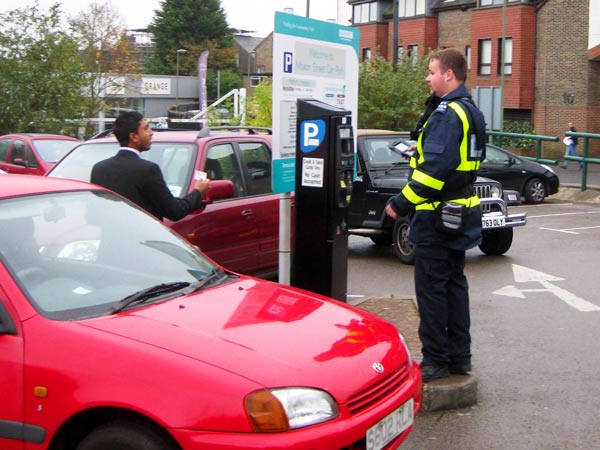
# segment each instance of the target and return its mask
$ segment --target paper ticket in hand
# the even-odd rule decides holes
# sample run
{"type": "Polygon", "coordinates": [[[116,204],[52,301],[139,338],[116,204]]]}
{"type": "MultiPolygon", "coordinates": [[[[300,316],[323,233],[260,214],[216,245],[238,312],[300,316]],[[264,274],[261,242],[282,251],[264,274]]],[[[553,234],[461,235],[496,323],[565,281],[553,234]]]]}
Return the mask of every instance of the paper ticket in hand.
{"type": "Polygon", "coordinates": [[[197,170],[195,172],[194,178],[199,181],[205,181],[207,178],[207,173],[203,171],[197,170]]]}

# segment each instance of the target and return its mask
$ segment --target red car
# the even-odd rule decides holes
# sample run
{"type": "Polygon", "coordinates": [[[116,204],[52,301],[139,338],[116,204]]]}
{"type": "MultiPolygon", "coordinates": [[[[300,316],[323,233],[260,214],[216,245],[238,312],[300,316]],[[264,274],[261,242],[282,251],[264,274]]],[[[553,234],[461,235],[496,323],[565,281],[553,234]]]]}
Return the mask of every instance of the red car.
{"type": "Polygon", "coordinates": [[[0,136],[0,168],[8,173],[38,175],[45,175],[54,165],[54,164],[81,141],[73,137],[53,134],[40,134],[30,133],[28,134],[9,134],[0,136]]]}
{"type": "Polygon", "coordinates": [[[318,295],[224,270],[167,227],[114,193],[84,182],[7,174],[0,177],[0,449],[5,450],[40,449],[63,450],[121,449],[135,450],[302,449],[395,449],[408,436],[421,403],[421,377],[418,365],[412,361],[403,337],[393,325],[370,313],[318,295]]]}
{"type": "MultiPolygon", "coordinates": [[[[173,196],[183,196],[193,189],[195,170],[206,171],[210,180],[224,180],[233,184],[233,190],[229,198],[222,198],[207,206],[205,210],[194,213],[175,223],[165,220],[167,224],[220,264],[237,272],[260,276],[271,276],[276,273],[278,264],[279,232],[279,194],[272,194],[271,179],[271,135],[269,130],[251,128],[241,128],[232,130],[170,131],[155,131],[151,149],[141,155],[159,164],[173,196]]],[[[87,141],[72,150],[49,172],[48,176],[90,181],[91,168],[97,162],[115,154],[119,147],[113,135],[87,141]]]]}

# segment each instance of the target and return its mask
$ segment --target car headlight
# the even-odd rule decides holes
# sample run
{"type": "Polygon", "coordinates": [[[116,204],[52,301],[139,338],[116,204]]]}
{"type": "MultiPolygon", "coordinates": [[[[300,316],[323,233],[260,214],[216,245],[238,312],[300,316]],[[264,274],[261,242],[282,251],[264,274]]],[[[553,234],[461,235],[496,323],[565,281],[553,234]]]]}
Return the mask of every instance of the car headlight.
{"type": "Polygon", "coordinates": [[[409,346],[407,341],[404,335],[400,332],[398,332],[401,341],[407,353],[409,366],[413,366],[413,360],[409,346]]]}
{"type": "Polygon", "coordinates": [[[492,185],[490,190],[490,194],[492,198],[502,198],[502,188],[498,185],[492,185]]]}
{"type": "Polygon", "coordinates": [[[555,173],[553,169],[549,166],[545,164],[542,164],[540,165],[548,171],[552,173],[555,173]]]}
{"type": "Polygon", "coordinates": [[[250,420],[253,431],[258,432],[283,432],[316,424],[333,419],[338,416],[338,408],[332,397],[326,392],[317,389],[297,387],[293,388],[280,388],[257,391],[250,394],[245,398],[245,405],[246,413],[250,420]]]}

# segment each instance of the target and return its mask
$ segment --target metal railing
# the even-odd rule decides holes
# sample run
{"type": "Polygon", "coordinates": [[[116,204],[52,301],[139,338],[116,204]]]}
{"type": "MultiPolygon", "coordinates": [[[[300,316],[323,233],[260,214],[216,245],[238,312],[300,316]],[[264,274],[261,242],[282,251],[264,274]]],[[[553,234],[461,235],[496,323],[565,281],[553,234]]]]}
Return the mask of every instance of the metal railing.
{"type": "Polygon", "coordinates": [[[587,165],[590,163],[595,164],[600,164],[600,158],[589,158],[589,139],[600,139],[600,134],[573,132],[566,132],[565,135],[573,137],[582,138],[583,140],[583,156],[577,156],[565,155],[564,159],[568,161],[577,161],[578,163],[582,163],[582,167],[581,192],[585,191],[587,188],[587,181],[588,169],[587,165]]]}
{"type": "Polygon", "coordinates": [[[557,165],[559,161],[551,159],[546,159],[542,158],[542,142],[546,141],[553,142],[558,142],[560,138],[553,136],[545,136],[541,135],[525,134],[507,132],[489,131],[485,131],[488,136],[499,136],[498,146],[502,147],[502,137],[509,137],[534,140],[536,143],[536,157],[531,157],[523,156],[524,158],[538,162],[553,165],[557,165]]]}
{"type": "MultiPolygon", "coordinates": [[[[566,132],[564,135],[583,139],[583,151],[582,156],[573,156],[565,154],[564,159],[568,161],[575,161],[582,164],[581,177],[581,192],[587,190],[588,164],[600,164],[600,158],[595,158],[589,157],[589,139],[600,139],[600,134],[576,132],[566,132]]],[[[495,136],[499,137],[498,142],[498,146],[502,146],[502,137],[509,137],[523,139],[530,139],[536,141],[536,156],[532,157],[522,156],[524,158],[541,163],[553,165],[557,165],[559,161],[552,159],[546,159],[542,157],[542,141],[558,142],[560,140],[558,137],[538,135],[505,132],[491,131],[487,130],[486,133],[489,136],[495,136]]]]}

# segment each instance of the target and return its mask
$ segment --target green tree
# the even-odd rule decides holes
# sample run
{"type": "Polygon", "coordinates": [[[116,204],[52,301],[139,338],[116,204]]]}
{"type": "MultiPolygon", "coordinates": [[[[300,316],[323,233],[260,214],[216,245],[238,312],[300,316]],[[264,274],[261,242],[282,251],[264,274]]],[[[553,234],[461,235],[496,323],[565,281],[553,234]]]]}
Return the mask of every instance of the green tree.
{"type": "Polygon", "coordinates": [[[84,100],[83,89],[85,78],[80,69],[77,42],[63,30],[61,12],[58,4],[53,5],[46,13],[41,12],[37,3],[32,6],[14,10],[0,15],[0,88],[2,92],[7,93],[0,104],[0,133],[33,131],[54,132],[74,135],[78,124],[70,120],[81,117],[84,100]]]}
{"type": "Polygon", "coordinates": [[[412,60],[407,58],[399,62],[396,68],[381,56],[376,55],[371,58],[361,62],[359,72],[358,128],[375,128],[399,131],[407,131],[412,129],[417,121],[423,109],[425,101],[428,95],[428,87],[424,80],[427,73],[427,58],[419,59],[415,65],[412,60]]]}
{"type": "Polygon", "coordinates": [[[176,74],[177,50],[183,48],[187,50],[189,57],[180,58],[179,75],[193,75],[197,73],[196,61],[203,50],[209,50],[208,71],[235,69],[235,52],[231,50],[233,46],[233,36],[226,20],[224,11],[221,6],[220,0],[162,0],[161,5],[148,29],[153,34],[156,50],[153,57],[145,63],[145,73],[163,73],[176,74]]]}
{"type": "Polygon", "coordinates": [[[262,81],[259,85],[254,88],[253,96],[247,100],[246,107],[246,125],[265,127],[272,127],[272,84],[268,81],[262,81]]]}
{"type": "Polygon", "coordinates": [[[234,89],[236,89],[242,86],[242,79],[240,75],[237,71],[227,70],[222,71],[212,71],[207,74],[207,94],[209,103],[216,101],[219,97],[224,95],[234,89]]]}
{"type": "Polygon", "coordinates": [[[88,100],[85,113],[86,117],[95,117],[101,109],[105,108],[110,97],[107,93],[119,91],[123,89],[132,89],[131,82],[136,78],[130,74],[137,74],[141,69],[141,62],[136,54],[134,45],[127,35],[124,22],[117,11],[108,3],[92,2],[87,10],[79,13],[70,20],[71,32],[78,41],[81,70],[86,73],[86,90],[88,100]]]}

